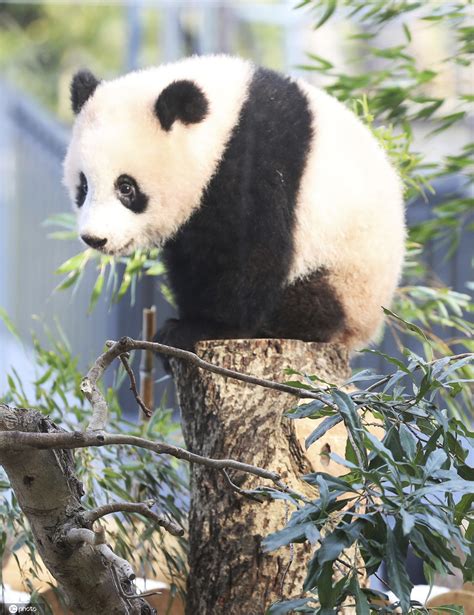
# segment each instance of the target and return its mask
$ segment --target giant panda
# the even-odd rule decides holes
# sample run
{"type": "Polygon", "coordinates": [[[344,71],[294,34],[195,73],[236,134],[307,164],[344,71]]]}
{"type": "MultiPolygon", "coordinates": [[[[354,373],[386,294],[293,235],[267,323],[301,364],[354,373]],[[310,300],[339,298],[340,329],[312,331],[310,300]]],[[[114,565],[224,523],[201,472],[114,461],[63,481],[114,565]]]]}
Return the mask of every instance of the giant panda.
{"type": "Polygon", "coordinates": [[[109,81],[100,81],[88,71],[78,71],[71,83],[71,100],[76,117],[64,165],[64,180],[77,209],[80,236],[87,245],[109,255],[125,255],[138,248],[160,246],[180,318],[167,321],[157,335],[157,341],[191,351],[200,339],[273,337],[322,342],[339,342],[352,349],[365,345],[375,338],[383,320],[382,306],[389,306],[398,282],[403,261],[405,229],[402,187],[399,177],[375,137],[347,107],[328,94],[298,78],[290,78],[238,58],[220,55],[192,57],[173,63],[130,73],[109,81]]]}

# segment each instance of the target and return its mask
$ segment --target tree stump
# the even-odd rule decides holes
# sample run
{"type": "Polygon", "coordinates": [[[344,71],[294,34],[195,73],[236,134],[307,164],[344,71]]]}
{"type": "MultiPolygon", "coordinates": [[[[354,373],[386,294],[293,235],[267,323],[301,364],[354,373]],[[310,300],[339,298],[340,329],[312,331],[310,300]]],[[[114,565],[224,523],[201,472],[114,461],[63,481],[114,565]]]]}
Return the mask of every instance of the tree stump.
{"type": "MultiPolygon", "coordinates": [[[[299,544],[270,553],[262,552],[261,541],[268,533],[283,528],[290,514],[289,506],[284,500],[258,503],[231,490],[221,474],[203,466],[193,466],[191,478],[191,508],[189,522],[190,553],[186,615],[262,615],[273,601],[300,595],[310,549],[307,544],[299,544]]],[[[278,472],[289,487],[303,494],[310,494],[309,486],[297,478],[311,469],[295,432],[294,422],[284,417],[284,412],[297,405],[298,399],[290,395],[223,377],[200,369],[184,361],[171,360],[182,414],[183,429],[187,447],[193,452],[216,458],[232,458],[278,472]]],[[[262,378],[283,382],[290,379],[283,371],[288,367],[338,383],[349,375],[348,354],[343,346],[329,344],[305,343],[297,340],[247,339],[200,342],[197,349],[199,356],[212,363],[262,378]]],[[[233,474],[229,476],[233,482],[246,490],[265,483],[260,478],[233,474]]]]}

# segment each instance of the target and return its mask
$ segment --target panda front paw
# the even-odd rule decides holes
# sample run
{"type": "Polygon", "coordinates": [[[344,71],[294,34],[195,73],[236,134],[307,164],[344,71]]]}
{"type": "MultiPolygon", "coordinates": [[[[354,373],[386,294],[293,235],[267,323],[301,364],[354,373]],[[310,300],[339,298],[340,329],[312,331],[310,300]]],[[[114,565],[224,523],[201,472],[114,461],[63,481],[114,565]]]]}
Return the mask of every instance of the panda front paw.
{"type": "MultiPolygon", "coordinates": [[[[155,336],[153,341],[168,346],[185,350],[194,351],[194,347],[197,340],[195,338],[186,322],[178,319],[168,319],[155,336]]],[[[171,373],[169,359],[167,356],[160,353],[156,353],[162,362],[164,368],[167,373],[171,373]]]]}
{"type": "Polygon", "coordinates": [[[191,335],[186,324],[186,323],[178,319],[168,319],[155,336],[154,341],[165,345],[186,350],[194,350],[195,341],[191,335]]]}

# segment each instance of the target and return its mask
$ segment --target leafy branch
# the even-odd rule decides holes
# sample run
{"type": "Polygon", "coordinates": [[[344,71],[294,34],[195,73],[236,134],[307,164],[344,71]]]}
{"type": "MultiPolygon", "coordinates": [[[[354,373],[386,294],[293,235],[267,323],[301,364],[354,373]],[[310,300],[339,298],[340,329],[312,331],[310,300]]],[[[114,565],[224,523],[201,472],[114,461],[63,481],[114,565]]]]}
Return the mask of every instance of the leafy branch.
{"type": "Polygon", "coordinates": [[[268,537],[265,542],[267,550],[275,550],[296,542],[308,541],[315,546],[304,585],[306,597],[280,602],[270,609],[271,614],[289,613],[298,605],[298,612],[312,613],[335,612],[352,597],[360,613],[401,611],[405,614],[418,607],[410,598],[412,586],[405,566],[409,547],[424,561],[427,571],[452,574],[454,570],[462,570],[465,582],[473,580],[474,523],[473,492],[474,468],[469,464],[468,455],[474,444],[474,432],[463,422],[439,407],[439,390],[445,390],[454,396],[471,383],[462,377],[462,368],[474,362],[474,355],[468,353],[457,357],[445,357],[428,362],[411,353],[407,364],[391,357],[384,357],[399,369],[382,378],[366,370],[354,376],[348,384],[374,382],[363,390],[349,392],[330,385],[325,392],[331,405],[313,400],[288,412],[290,419],[308,418],[319,419],[319,424],[307,440],[308,447],[319,441],[338,422],[343,421],[348,433],[345,459],[330,451],[327,455],[342,469],[339,477],[318,471],[304,476],[304,480],[319,490],[319,497],[304,503],[294,500],[295,509],[286,527],[268,537]],[[355,549],[363,559],[366,575],[375,574],[384,560],[388,568],[388,586],[399,599],[390,605],[385,594],[360,585],[359,573],[346,554],[350,548],[355,549]],[[341,580],[333,581],[341,560],[347,570],[341,580]]]}

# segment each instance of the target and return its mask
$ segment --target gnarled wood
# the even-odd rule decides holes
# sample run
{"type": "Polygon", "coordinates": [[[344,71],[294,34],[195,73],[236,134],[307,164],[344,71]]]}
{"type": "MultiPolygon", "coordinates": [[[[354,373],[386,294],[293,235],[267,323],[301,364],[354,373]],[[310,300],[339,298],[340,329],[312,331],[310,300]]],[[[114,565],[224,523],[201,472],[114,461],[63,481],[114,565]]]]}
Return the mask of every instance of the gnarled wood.
{"type": "MultiPolygon", "coordinates": [[[[82,485],[76,477],[72,452],[67,450],[24,449],[15,451],[0,450],[0,463],[6,472],[19,503],[30,524],[39,553],[46,566],[64,590],[74,615],[150,615],[154,612],[143,599],[127,600],[120,596],[113,574],[110,561],[105,558],[101,550],[105,545],[97,547],[87,544],[72,546],[65,541],[68,530],[85,528],[81,517],[84,510],[80,501],[83,494],[82,485]]],[[[61,431],[45,416],[34,410],[14,409],[0,404],[0,431],[39,433],[61,431]]],[[[122,589],[131,594],[135,593],[131,583],[121,578],[122,589]]]]}
{"type": "MultiPolygon", "coordinates": [[[[261,541],[268,533],[282,528],[289,514],[288,505],[283,501],[258,503],[235,493],[226,484],[223,477],[211,469],[193,465],[191,482],[192,496],[189,524],[190,540],[188,595],[186,611],[188,615],[262,615],[272,601],[300,594],[305,575],[309,550],[308,545],[298,545],[267,554],[262,553],[261,541]]],[[[255,386],[208,372],[182,360],[171,359],[182,413],[184,437],[189,450],[203,455],[215,457],[230,457],[278,472],[288,486],[302,493],[308,493],[308,486],[297,477],[309,469],[307,461],[296,436],[293,423],[282,416],[285,411],[296,405],[295,398],[287,394],[255,386]]],[[[349,374],[347,351],[339,345],[310,343],[295,340],[251,339],[200,342],[197,349],[197,355],[214,364],[256,376],[282,382],[291,378],[283,371],[288,367],[319,376],[330,381],[339,382],[349,374]]],[[[247,489],[262,483],[258,478],[229,472],[232,481],[247,489]]]]}

